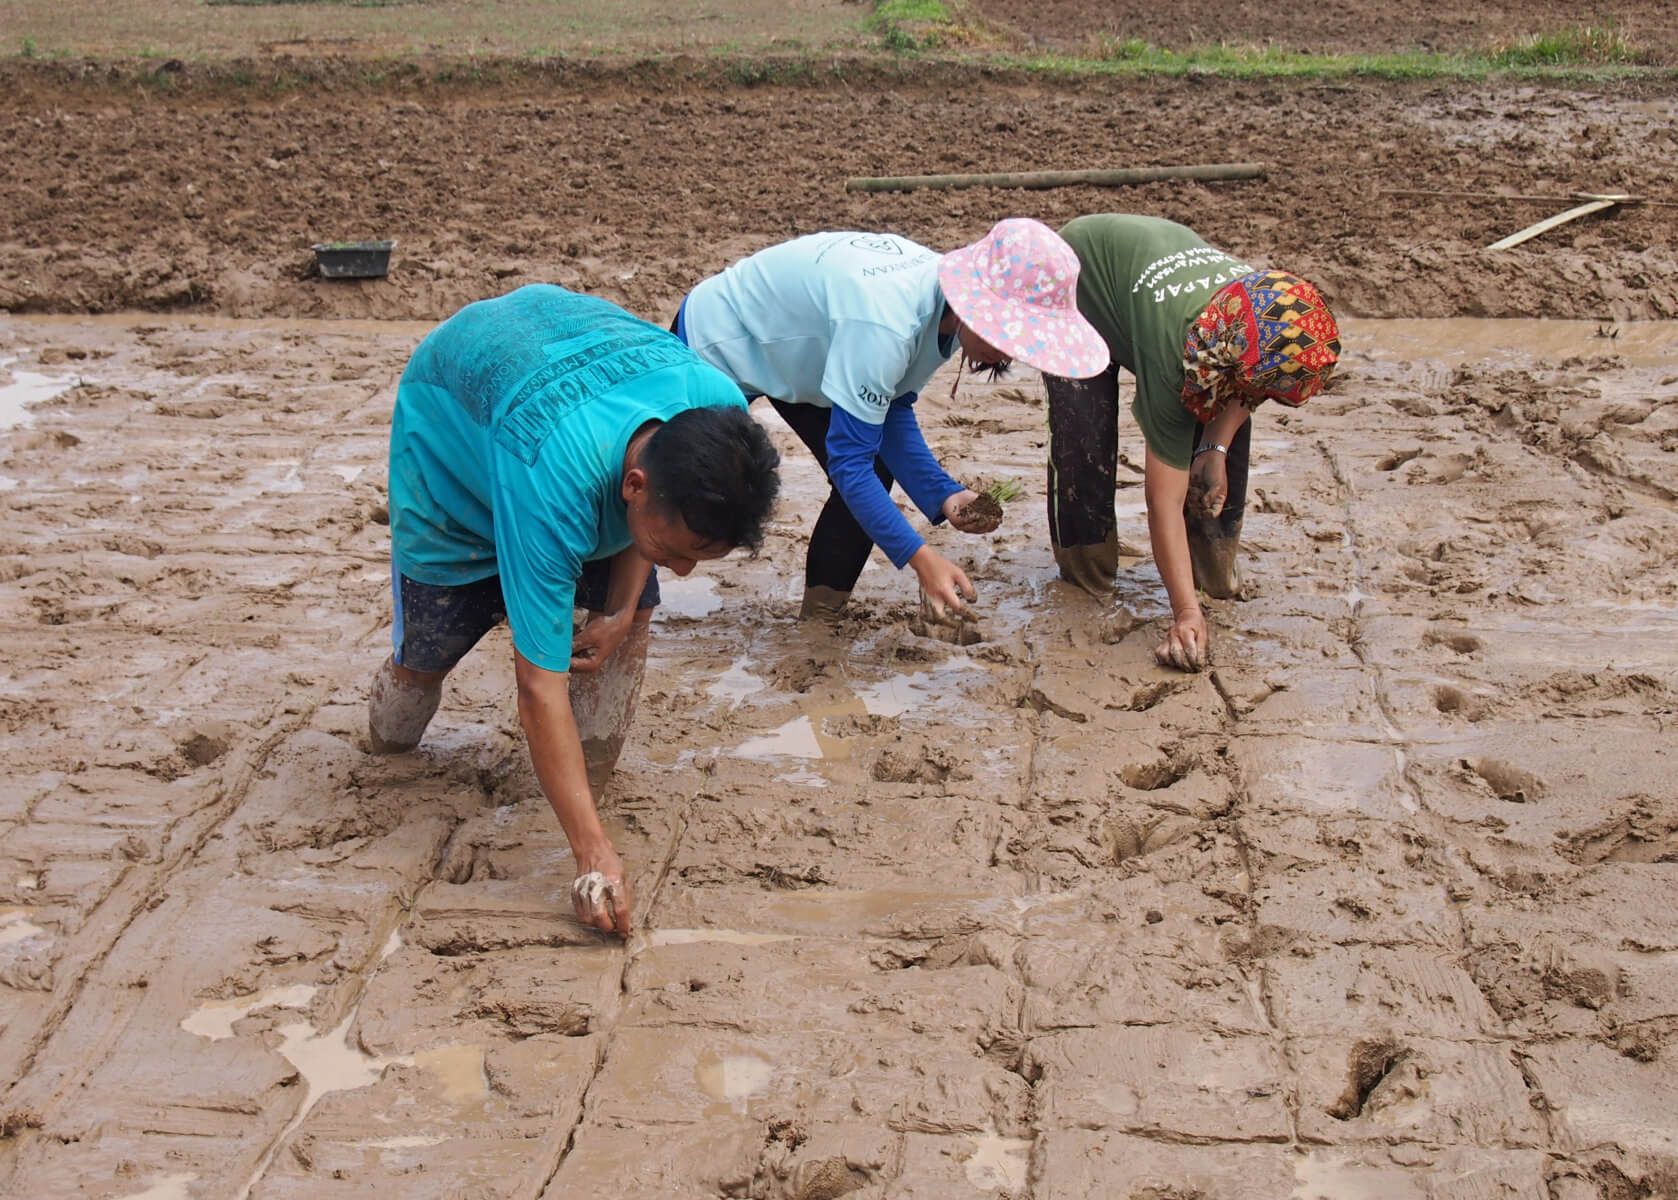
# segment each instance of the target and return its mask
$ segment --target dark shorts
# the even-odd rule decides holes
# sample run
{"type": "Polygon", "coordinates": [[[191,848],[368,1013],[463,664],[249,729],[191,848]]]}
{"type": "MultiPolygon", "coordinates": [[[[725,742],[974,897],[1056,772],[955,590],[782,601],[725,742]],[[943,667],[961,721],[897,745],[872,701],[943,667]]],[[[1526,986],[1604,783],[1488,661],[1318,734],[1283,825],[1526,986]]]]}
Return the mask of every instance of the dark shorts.
{"type": "MultiPolygon", "coordinates": [[[[498,575],[459,586],[423,584],[399,573],[392,564],[394,615],[392,638],[396,663],[415,671],[432,672],[451,670],[489,630],[507,618],[498,575]]],[[[576,588],[575,607],[593,612],[604,611],[607,602],[611,560],[603,559],[586,562],[576,588]]],[[[660,598],[657,571],[653,569],[636,607],[643,611],[657,606],[660,598]]]]}

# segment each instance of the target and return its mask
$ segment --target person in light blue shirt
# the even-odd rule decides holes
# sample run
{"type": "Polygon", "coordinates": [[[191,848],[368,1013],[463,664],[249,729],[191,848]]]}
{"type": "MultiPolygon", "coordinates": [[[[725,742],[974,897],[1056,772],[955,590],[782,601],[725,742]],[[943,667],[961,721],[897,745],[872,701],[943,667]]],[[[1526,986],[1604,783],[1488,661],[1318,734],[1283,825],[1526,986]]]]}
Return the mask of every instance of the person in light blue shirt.
{"type": "Polygon", "coordinates": [[[382,753],[415,747],[439,704],[444,677],[488,630],[505,618],[511,626],[520,715],[540,785],[566,832],[578,866],[573,905],[584,923],[628,936],[632,900],[624,868],[601,825],[594,801],[616,761],[644,671],[648,622],[658,598],[655,564],[682,575],[740,545],[757,547],[778,488],[778,455],[733,383],[669,334],[602,300],[544,284],[467,306],[428,335],[412,355],[398,387],[391,436],[389,475],[394,606],[393,652],[375,677],[369,704],[370,741],[382,753]],[[574,609],[588,610],[586,625],[573,637],[574,609]]]}
{"type": "Polygon", "coordinates": [[[928,448],[913,411],[918,394],[939,367],[958,351],[975,368],[1005,369],[1012,359],[1029,360],[1045,346],[1040,335],[1050,327],[1057,348],[1065,337],[1098,340],[1073,307],[1064,287],[1054,290],[1039,270],[1048,252],[1076,277],[1076,259],[1051,231],[1035,221],[1001,222],[986,241],[943,256],[899,235],[850,231],[813,234],[764,249],[696,285],[684,300],[672,328],[702,359],[727,373],[748,397],[765,396],[826,470],[833,487],[810,538],[802,615],[829,619],[841,613],[875,544],[896,567],[911,566],[927,599],[939,610],[957,610],[976,594],[964,570],[928,546],[890,499],[894,479],[928,520],[978,534],[995,529],[998,519],[968,508],[978,497],[944,470],[928,448]],[[1028,239],[993,263],[988,255],[1005,226],[1028,239]],[[974,328],[980,315],[997,318],[987,338],[974,328]]]}

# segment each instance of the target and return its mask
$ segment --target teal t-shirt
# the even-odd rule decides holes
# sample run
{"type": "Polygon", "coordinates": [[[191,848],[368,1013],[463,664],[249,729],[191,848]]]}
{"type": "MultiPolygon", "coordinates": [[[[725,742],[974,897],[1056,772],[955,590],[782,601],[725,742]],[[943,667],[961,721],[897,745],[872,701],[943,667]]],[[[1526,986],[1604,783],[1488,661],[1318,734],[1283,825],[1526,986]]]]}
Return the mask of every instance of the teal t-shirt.
{"type": "Polygon", "coordinates": [[[1137,215],[1099,214],[1072,219],[1059,233],[1079,258],[1078,308],[1107,342],[1114,362],[1133,373],[1137,382],[1131,408],[1151,453],[1173,468],[1188,469],[1193,456],[1196,419],[1182,403],[1184,345],[1191,325],[1219,290],[1255,268],[1211,246],[1185,226],[1160,218],[1137,215]]]}
{"type": "Polygon", "coordinates": [[[689,408],[746,404],[737,386],[668,333],[603,300],[549,285],[534,285],[462,309],[425,338],[412,356],[399,384],[392,427],[389,478],[393,562],[401,573],[424,584],[459,585],[499,575],[515,646],[528,661],[551,671],[569,668],[576,582],[585,561],[612,556],[631,544],[621,492],[624,454],[633,433],[648,420],[663,420],[689,408]]]}

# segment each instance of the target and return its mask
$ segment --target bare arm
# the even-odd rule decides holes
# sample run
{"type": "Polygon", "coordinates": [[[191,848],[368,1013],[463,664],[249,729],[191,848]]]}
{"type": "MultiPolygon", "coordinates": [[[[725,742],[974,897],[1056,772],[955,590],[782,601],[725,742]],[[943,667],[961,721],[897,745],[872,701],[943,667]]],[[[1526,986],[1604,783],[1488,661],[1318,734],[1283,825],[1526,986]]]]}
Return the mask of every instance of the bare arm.
{"type": "Polygon", "coordinates": [[[1237,403],[1230,403],[1203,431],[1200,445],[1205,446],[1225,447],[1195,454],[1191,464],[1190,500],[1192,508],[1204,516],[1214,518],[1220,514],[1228,497],[1227,462],[1227,448],[1251,414],[1250,410],[1237,403]]]}
{"type": "Polygon", "coordinates": [[[1165,639],[1155,651],[1156,661],[1185,670],[1199,670],[1205,665],[1209,634],[1195,588],[1183,508],[1188,493],[1189,471],[1167,465],[1149,450],[1145,457],[1144,484],[1152,551],[1172,608],[1172,624],[1165,639]]]}
{"type": "Polygon", "coordinates": [[[581,743],[570,705],[568,673],[542,669],[514,651],[520,718],[540,786],[558,818],[573,852],[579,883],[595,872],[604,877],[603,890],[595,893],[573,886],[573,903],[580,920],[593,927],[627,938],[631,927],[632,896],[624,867],[601,823],[589,787],[581,743]]]}

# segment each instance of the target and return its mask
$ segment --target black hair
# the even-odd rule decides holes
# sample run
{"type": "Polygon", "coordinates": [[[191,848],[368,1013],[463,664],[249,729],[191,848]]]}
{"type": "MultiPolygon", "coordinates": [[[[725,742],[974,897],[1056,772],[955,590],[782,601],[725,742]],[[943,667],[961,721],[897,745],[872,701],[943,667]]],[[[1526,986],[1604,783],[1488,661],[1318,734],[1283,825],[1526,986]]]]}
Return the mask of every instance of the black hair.
{"type": "Polygon", "coordinates": [[[764,527],[779,491],[779,455],[765,430],[739,406],[688,408],[655,428],[639,453],[638,463],[646,473],[653,503],[665,514],[680,517],[690,531],[707,542],[757,551],[763,541],[764,527]]]}

